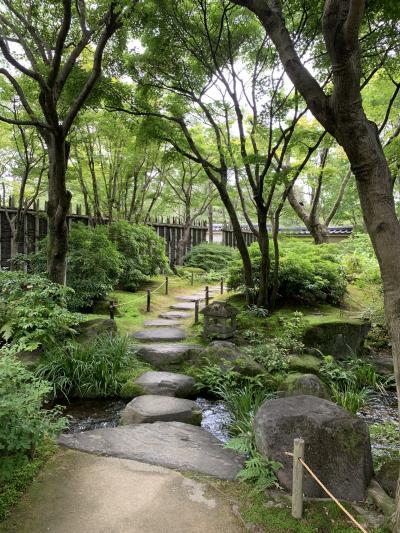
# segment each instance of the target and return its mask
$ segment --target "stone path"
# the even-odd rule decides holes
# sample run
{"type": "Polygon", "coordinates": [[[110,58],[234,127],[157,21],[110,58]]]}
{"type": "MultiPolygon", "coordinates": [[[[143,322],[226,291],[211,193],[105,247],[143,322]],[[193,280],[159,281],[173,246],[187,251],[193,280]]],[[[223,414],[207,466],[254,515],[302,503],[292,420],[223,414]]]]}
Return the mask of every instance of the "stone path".
{"type": "Polygon", "coordinates": [[[192,471],[217,477],[222,479],[233,480],[242,468],[242,459],[233,451],[223,447],[220,441],[205,430],[199,427],[179,422],[155,422],[122,426],[114,428],[104,428],[78,433],[64,434],[59,438],[59,442],[66,447],[98,455],[102,455],[134,460],[166,467],[181,471],[192,471]]]}
{"type": "Polygon", "coordinates": [[[130,460],[93,455],[65,449],[49,462],[17,506],[11,517],[0,525],[0,533],[228,533],[243,533],[245,529],[234,514],[229,503],[218,495],[208,492],[207,486],[171,470],[130,460]]]}

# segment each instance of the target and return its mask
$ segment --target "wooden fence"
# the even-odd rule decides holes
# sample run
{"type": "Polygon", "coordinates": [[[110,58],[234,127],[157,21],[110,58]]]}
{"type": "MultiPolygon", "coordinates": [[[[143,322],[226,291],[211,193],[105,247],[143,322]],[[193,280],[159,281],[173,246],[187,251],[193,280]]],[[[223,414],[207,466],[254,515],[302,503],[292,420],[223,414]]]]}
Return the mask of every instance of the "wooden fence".
{"type": "MultiPolygon", "coordinates": [[[[38,243],[47,233],[47,219],[45,210],[37,202],[33,209],[29,209],[23,217],[23,242],[20,243],[18,253],[25,254],[35,252],[38,248],[38,243]]],[[[184,229],[181,219],[175,218],[165,218],[157,217],[150,220],[148,224],[154,228],[158,235],[165,239],[165,252],[171,265],[175,264],[178,243],[182,236],[184,229]]],[[[11,201],[9,207],[0,206],[0,265],[3,269],[9,267],[9,261],[11,257],[11,246],[12,234],[9,222],[8,217],[12,218],[16,214],[16,209],[11,201]]],[[[190,250],[192,246],[206,241],[208,228],[205,222],[201,221],[192,225],[188,244],[185,251],[186,252],[190,250]]],[[[76,221],[81,222],[87,225],[90,223],[90,217],[83,214],[79,205],[75,207],[75,212],[68,215],[67,219],[69,227],[76,221]]]]}

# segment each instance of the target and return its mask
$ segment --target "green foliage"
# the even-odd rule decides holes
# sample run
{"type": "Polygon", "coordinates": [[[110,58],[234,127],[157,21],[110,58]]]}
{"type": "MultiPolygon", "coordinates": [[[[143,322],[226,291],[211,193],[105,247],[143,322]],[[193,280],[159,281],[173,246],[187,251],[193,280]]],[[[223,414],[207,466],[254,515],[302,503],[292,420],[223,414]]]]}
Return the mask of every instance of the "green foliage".
{"type": "Polygon", "coordinates": [[[321,365],[320,374],[322,378],[329,385],[337,385],[343,388],[350,387],[359,390],[365,387],[376,389],[385,381],[376,371],[374,367],[370,362],[354,357],[349,358],[341,362],[336,361],[332,356],[325,356],[321,365]]]}
{"type": "MultiPolygon", "coordinates": [[[[279,298],[286,300],[296,300],[307,303],[327,302],[335,304],[340,303],[346,292],[346,279],[338,257],[337,246],[332,244],[317,246],[308,242],[297,239],[282,239],[280,247],[279,298]]],[[[237,260],[230,266],[228,283],[230,288],[239,290],[243,288],[243,265],[237,260]]],[[[257,242],[248,247],[252,264],[256,287],[259,283],[261,259],[261,254],[257,242]]],[[[272,269],[274,261],[271,255],[272,269]]]]}
{"type": "Polygon", "coordinates": [[[31,351],[41,346],[45,346],[74,332],[74,327],[79,324],[81,317],[67,310],[66,305],[73,291],[60,285],[51,282],[47,279],[38,275],[25,274],[21,272],[12,272],[0,270],[0,334],[3,340],[11,344],[17,350],[26,350],[31,351]]]}
{"type": "Polygon", "coordinates": [[[390,459],[399,458],[399,452],[400,432],[398,424],[393,421],[384,421],[386,422],[373,424],[369,426],[374,462],[374,466],[376,470],[379,470],[383,463],[390,459]]]}
{"type": "Polygon", "coordinates": [[[129,345],[127,337],[114,336],[108,333],[99,335],[89,342],[81,343],[70,341],[64,344],[56,345],[46,351],[36,371],[37,375],[41,378],[47,379],[53,386],[54,397],[63,395],[67,398],[78,397],[107,397],[117,395],[121,386],[125,380],[123,375],[121,376],[120,371],[129,367],[133,367],[137,362],[134,354],[129,352],[129,345]]]}
{"type": "Polygon", "coordinates": [[[285,372],[288,368],[287,354],[281,350],[279,348],[274,342],[264,342],[248,348],[245,350],[253,360],[262,365],[269,372],[285,372]]]}
{"type": "Polygon", "coordinates": [[[341,243],[338,249],[341,258],[341,262],[348,280],[354,283],[361,288],[364,288],[371,284],[381,285],[381,278],[378,263],[368,234],[353,234],[351,238],[341,243]]]}
{"type": "Polygon", "coordinates": [[[218,244],[204,243],[193,247],[185,257],[184,262],[185,266],[195,267],[200,268],[208,272],[212,271],[221,272],[227,269],[237,254],[233,248],[218,244]]]}
{"type": "Polygon", "coordinates": [[[122,267],[122,271],[119,277],[119,284],[123,289],[130,290],[136,290],[140,284],[157,274],[168,269],[168,261],[165,255],[165,242],[151,227],[143,225],[134,225],[126,221],[113,222],[109,227],[109,235],[123,257],[122,267]]]}
{"type": "Polygon", "coordinates": [[[339,405],[345,409],[355,414],[366,402],[368,398],[370,391],[369,389],[365,388],[360,389],[353,385],[346,385],[343,387],[332,383],[331,387],[331,391],[333,400],[339,405]]]}
{"type": "Polygon", "coordinates": [[[43,443],[40,443],[37,447],[34,459],[28,462],[24,462],[15,467],[15,468],[8,478],[0,487],[0,522],[6,518],[15,504],[19,501],[26,489],[34,479],[42,467],[55,452],[57,448],[53,441],[45,439],[43,443]]]}
{"type": "Polygon", "coordinates": [[[262,456],[256,449],[253,427],[253,422],[255,414],[264,401],[272,396],[264,388],[252,383],[239,388],[233,387],[231,383],[225,383],[219,387],[218,393],[223,400],[232,418],[229,430],[232,437],[225,446],[247,456],[243,469],[237,476],[238,480],[244,482],[250,482],[254,485],[256,490],[262,491],[276,484],[276,472],[282,465],[279,463],[268,459],[262,456]]]}
{"type": "MultiPolygon", "coordinates": [[[[122,271],[123,259],[116,246],[108,237],[108,230],[106,226],[99,226],[93,227],[87,226],[82,223],[74,223],[69,236],[69,244],[67,278],[67,285],[73,289],[69,297],[69,306],[74,309],[90,309],[95,301],[106,297],[108,293],[114,288],[122,271]]],[[[45,272],[46,266],[46,238],[41,242],[41,248],[39,252],[28,256],[32,269],[36,272],[45,272]]]]}
{"type": "Polygon", "coordinates": [[[0,358],[0,482],[11,478],[15,469],[26,463],[35,456],[36,447],[42,443],[46,436],[56,436],[66,425],[66,420],[60,417],[60,408],[48,409],[42,409],[43,403],[51,390],[50,384],[30,372],[10,353],[3,348],[0,358]]]}

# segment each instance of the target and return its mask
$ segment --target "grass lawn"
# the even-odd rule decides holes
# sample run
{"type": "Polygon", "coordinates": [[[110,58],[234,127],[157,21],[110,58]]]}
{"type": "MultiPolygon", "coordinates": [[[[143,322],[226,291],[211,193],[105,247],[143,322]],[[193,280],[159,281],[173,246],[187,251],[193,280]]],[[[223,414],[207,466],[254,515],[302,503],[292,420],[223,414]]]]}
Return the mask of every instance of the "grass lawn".
{"type": "MultiPolygon", "coordinates": [[[[195,280],[193,287],[190,280],[176,276],[169,276],[169,288],[168,295],[165,294],[165,285],[156,290],[165,280],[165,276],[156,276],[152,281],[145,284],[136,292],[116,291],[110,293],[108,299],[116,302],[118,306],[116,321],[118,329],[122,334],[128,334],[143,328],[143,321],[157,318],[160,313],[170,311],[170,305],[178,302],[177,297],[204,291],[207,283],[195,280]],[[151,310],[148,314],[146,310],[147,290],[156,291],[151,293],[151,310]]],[[[108,311],[104,310],[101,314],[95,312],[86,314],[88,319],[108,316],[108,311]]],[[[187,326],[188,330],[193,323],[193,312],[190,311],[191,317],[181,321],[183,326],[187,326]]],[[[194,328],[192,332],[193,337],[189,337],[185,342],[193,340],[199,328],[194,328]]],[[[225,298],[227,294],[218,297],[219,300],[225,298]]],[[[210,287],[216,285],[216,283],[209,283],[210,287]]]]}

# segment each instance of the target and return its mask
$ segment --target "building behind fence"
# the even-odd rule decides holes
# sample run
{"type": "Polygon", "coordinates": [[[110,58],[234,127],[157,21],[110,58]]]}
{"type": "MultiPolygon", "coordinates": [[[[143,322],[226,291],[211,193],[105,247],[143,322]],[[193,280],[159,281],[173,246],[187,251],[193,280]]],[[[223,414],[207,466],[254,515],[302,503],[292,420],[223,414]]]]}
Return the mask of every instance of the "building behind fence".
{"type": "MultiPolygon", "coordinates": [[[[33,208],[26,211],[22,219],[23,233],[23,241],[19,243],[19,253],[27,254],[38,251],[38,242],[47,235],[47,219],[45,209],[40,206],[39,202],[36,202],[33,208]]],[[[158,235],[165,239],[165,251],[170,263],[174,266],[177,254],[178,243],[183,236],[184,226],[180,219],[174,217],[170,218],[156,217],[149,220],[148,224],[154,228],[158,235]]],[[[13,217],[17,211],[11,198],[8,207],[0,207],[0,267],[8,268],[11,257],[11,247],[12,233],[8,219],[13,217]]],[[[207,223],[199,220],[192,225],[189,239],[185,252],[189,251],[193,246],[209,240],[207,223]]],[[[215,224],[213,228],[213,242],[236,247],[236,240],[231,226],[227,225],[215,224]]],[[[329,241],[336,241],[351,236],[353,226],[329,227],[329,241]]],[[[82,214],[81,206],[77,205],[74,212],[68,215],[67,220],[70,228],[74,221],[81,222],[88,225],[92,219],[87,215],[82,214]]],[[[304,227],[280,228],[281,233],[295,237],[310,237],[309,233],[304,227]]],[[[249,228],[243,227],[242,231],[247,246],[256,241],[256,236],[249,228]]]]}

